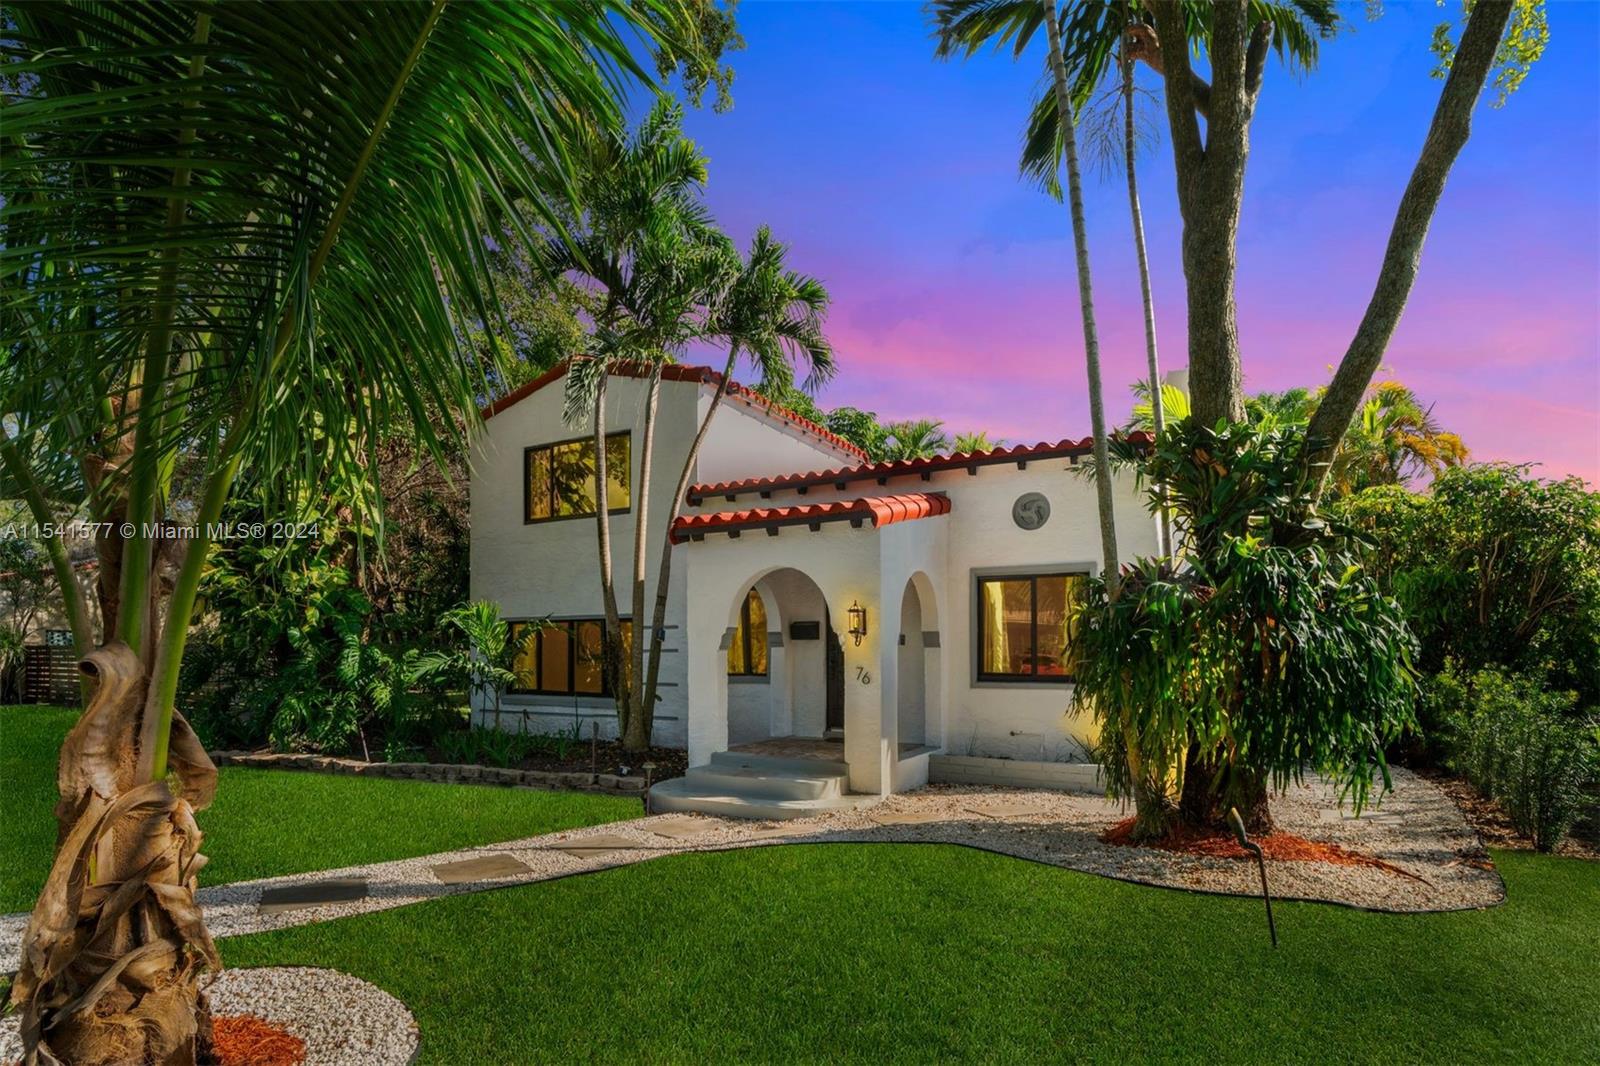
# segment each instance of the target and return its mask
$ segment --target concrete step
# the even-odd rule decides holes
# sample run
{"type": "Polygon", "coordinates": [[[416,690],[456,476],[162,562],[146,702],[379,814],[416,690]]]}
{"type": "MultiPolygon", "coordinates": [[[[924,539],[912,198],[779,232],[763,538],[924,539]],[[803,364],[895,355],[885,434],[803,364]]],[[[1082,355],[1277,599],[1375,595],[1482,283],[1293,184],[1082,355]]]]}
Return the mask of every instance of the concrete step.
{"type": "Polygon", "coordinates": [[[847,776],[848,768],[844,760],[841,746],[839,759],[830,759],[799,757],[783,757],[728,751],[712,753],[708,766],[719,768],[754,770],[770,774],[792,773],[804,776],[822,776],[826,775],[847,776]]]}
{"type": "Polygon", "coordinates": [[[681,812],[760,820],[783,820],[813,816],[834,810],[849,809],[877,802],[878,796],[831,795],[818,798],[794,798],[747,790],[718,790],[698,787],[687,777],[670,780],[654,785],[650,792],[650,810],[656,813],[681,812]]]}
{"type": "Polygon", "coordinates": [[[819,799],[842,795],[846,790],[846,775],[842,773],[816,773],[809,770],[786,770],[773,767],[720,765],[714,763],[687,769],[686,781],[699,792],[745,794],[784,799],[819,799]]]}

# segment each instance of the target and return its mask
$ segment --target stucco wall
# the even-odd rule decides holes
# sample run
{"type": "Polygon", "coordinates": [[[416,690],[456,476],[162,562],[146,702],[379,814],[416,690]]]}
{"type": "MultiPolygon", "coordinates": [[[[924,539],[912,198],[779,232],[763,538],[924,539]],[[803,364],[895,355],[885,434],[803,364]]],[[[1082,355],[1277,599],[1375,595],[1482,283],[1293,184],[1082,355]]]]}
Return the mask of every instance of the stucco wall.
{"type": "MultiPolygon", "coordinates": [[[[562,417],[563,384],[558,380],[496,414],[487,422],[471,453],[470,596],[498,601],[506,618],[595,617],[603,614],[599,577],[596,527],[593,516],[524,524],[523,449],[591,434],[591,427],[568,425],[562,417]]],[[[780,424],[730,399],[721,406],[702,450],[694,481],[772,475],[851,461],[834,448],[790,425],[780,424]]],[[[657,418],[647,535],[646,620],[652,611],[662,542],[669,517],[668,508],[688,446],[709,401],[709,389],[695,382],[663,382],[657,418]]],[[[654,740],[664,746],[683,746],[687,743],[684,640],[689,557],[681,545],[674,554],[654,740]]],[[[510,728],[547,732],[600,722],[602,736],[615,736],[615,712],[609,697],[511,695],[504,697],[502,719],[511,710],[510,728]]],[[[632,498],[636,509],[641,496],[639,481],[646,388],[643,380],[613,376],[608,385],[606,430],[631,430],[632,498]]],[[[628,584],[632,569],[636,512],[610,516],[613,561],[624,617],[632,613],[628,584]]],[[[762,686],[750,686],[750,701],[758,700],[762,686]]],[[[707,641],[714,650],[720,626],[707,641]]]]}

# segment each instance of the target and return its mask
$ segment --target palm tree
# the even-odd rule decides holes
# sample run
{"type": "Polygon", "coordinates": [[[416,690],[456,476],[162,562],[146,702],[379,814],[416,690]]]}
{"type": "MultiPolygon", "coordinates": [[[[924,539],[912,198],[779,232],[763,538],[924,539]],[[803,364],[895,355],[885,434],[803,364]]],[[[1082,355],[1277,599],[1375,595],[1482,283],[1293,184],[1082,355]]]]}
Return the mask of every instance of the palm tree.
{"type": "Polygon", "coordinates": [[[1385,381],[1373,387],[1335,453],[1328,476],[1330,484],[1341,496],[1374,485],[1405,484],[1422,475],[1435,475],[1445,469],[1463,464],[1469,452],[1457,434],[1444,430],[1432,414],[1431,408],[1424,408],[1412,390],[1397,381],[1385,381]]]}
{"type": "Polygon", "coordinates": [[[1074,125],[1075,111],[1072,88],[1063,57],[1062,22],[1073,15],[1072,7],[1059,12],[1053,0],[934,0],[931,6],[940,59],[960,53],[969,57],[986,44],[1003,45],[1011,41],[1016,56],[1024,51],[1041,24],[1047,29],[1047,74],[1056,106],[1057,122],[1068,181],[1068,193],[1077,266],[1080,311],[1083,331],[1104,572],[1113,590],[1120,570],[1113,505],[1113,485],[1104,412],[1099,355],[1099,338],[1095,319],[1084,207],[1074,125]]]}
{"type": "Polygon", "coordinates": [[[965,433],[959,433],[955,436],[952,447],[955,452],[962,453],[973,453],[990,451],[998,446],[990,438],[985,430],[965,433]]]}
{"type": "Polygon", "coordinates": [[[583,123],[619,124],[615,90],[643,76],[623,35],[639,23],[631,5],[604,3],[557,8],[434,3],[417,6],[346,4],[321,7],[311,21],[297,5],[149,3],[132,9],[80,3],[20,6],[7,14],[7,165],[5,225],[1,337],[11,368],[1,400],[94,479],[92,489],[126,514],[117,614],[82,668],[97,680],[92,701],[62,747],[57,857],[28,924],[13,989],[27,1062],[196,1062],[209,1029],[198,978],[219,959],[194,898],[202,839],[191,814],[211,802],[217,773],[173,702],[201,573],[241,466],[270,471],[285,491],[311,491],[327,476],[365,477],[361,454],[384,433],[409,433],[435,457],[474,415],[483,380],[458,345],[469,321],[498,317],[481,238],[518,196],[554,225],[553,203],[570,188],[569,148],[583,123]],[[158,572],[159,517],[172,513],[173,459],[181,448],[200,470],[192,533],[158,572]]]}
{"type": "MultiPolygon", "coordinates": [[[[542,259],[548,273],[576,277],[594,294],[598,307],[588,357],[570,363],[564,404],[569,421],[587,420],[593,430],[595,500],[605,501],[609,475],[604,412],[610,371],[627,362],[648,367],[636,497],[630,592],[632,620],[644,617],[651,485],[662,366],[703,333],[703,304],[725,271],[731,246],[714,226],[697,195],[706,178],[706,159],[681,130],[682,109],[665,98],[657,102],[631,138],[601,130],[588,144],[579,186],[584,205],[580,215],[545,243],[542,259]]],[[[596,502],[596,526],[605,627],[602,661],[623,736],[637,735],[642,711],[643,642],[624,640],[610,539],[610,515],[596,502]]]]}
{"type": "Polygon", "coordinates": [[[885,461],[906,460],[933,457],[951,449],[950,438],[945,434],[941,420],[921,419],[888,423],[883,456],[885,461]]]}
{"type": "Polygon", "coordinates": [[[684,459],[669,508],[668,519],[661,544],[654,607],[648,633],[649,651],[640,711],[634,730],[624,736],[624,750],[641,751],[649,746],[663,648],[673,548],[671,523],[681,512],[694,476],[698,455],[714,419],[731,386],[740,355],[749,356],[764,389],[780,392],[794,384],[797,361],[805,372],[804,385],[810,392],[833,375],[833,351],[822,330],[829,297],[819,280],[787,269],[787,249],[763,226],[759,228],[743,261],[736,255],[726,262],[721,283],[707,283],[702,335],[720,339],[728,345],[728,357],[712,397],[684,459]]]}

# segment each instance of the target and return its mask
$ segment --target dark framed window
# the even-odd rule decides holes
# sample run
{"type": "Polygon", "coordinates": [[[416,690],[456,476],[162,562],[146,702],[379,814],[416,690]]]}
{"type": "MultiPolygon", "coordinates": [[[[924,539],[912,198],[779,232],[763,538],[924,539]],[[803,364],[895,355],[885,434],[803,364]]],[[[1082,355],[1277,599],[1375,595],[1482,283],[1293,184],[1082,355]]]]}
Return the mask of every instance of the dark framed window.
{"type": "MultiPolygon", "coordinates": [[[[592,515],[595,511],[595,449],[592,437],[582,437],[550,444],[531,446],[524,450],[525,524],[592,515]]],[[[631,505],[631,437],[627,431],[609,434],[606,439],[607,478],[606,505],[609,514],[625,513],[631,505]]]]}
{"type": "Polygon", "coordinates": [[[1033,574],[1010,574],[977,578],[978,641],[977,658],[979,681],[1018,681],[1044,683],[1066,683],[1072,681],[1071,638],[1076,621],[1076,609],[1087,574],[1083,572],[1049,572],[1033,574]]]}
{"type": "Polygon", "coordinates": [[[741,606],[740,621],[728,651],[727,672],[729,676],[743,676],[766,677],[769,669],[769,641],[764,603],[759,593],[752,587],[741,606]]]}
{"type": "MultiPolygon", "coordinates": [[[[605,678],[602,661],[605,627],[603,617],[544,621],[514,621],[510,623],[512,643],[520,643],[531,626],[535,630],[513,662],[512,669],[517,678],[505,690],[513,694],[609,696],[611,692],[605,678]]],[[[623,655],[630,656],[632,644],[632,621],[624,619],[621,623],[623,655]]]]}

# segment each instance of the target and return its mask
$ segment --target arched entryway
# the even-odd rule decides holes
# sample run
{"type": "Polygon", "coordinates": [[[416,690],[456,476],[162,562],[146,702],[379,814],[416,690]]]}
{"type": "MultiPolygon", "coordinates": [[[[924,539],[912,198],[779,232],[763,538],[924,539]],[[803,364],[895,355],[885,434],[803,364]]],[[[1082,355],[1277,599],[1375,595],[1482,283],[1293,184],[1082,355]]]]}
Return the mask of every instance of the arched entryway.
{"type": "Polygon", "coordinates": [[[938,690],[940,642],[931,582],[920,572],[908,579],[903,592],[900,607],[899,645],[897,651],[897,742],[901,754],[942,743],[942,716],[938,690]]]}
{"type": "Polygon", "coordinates": [[[727,674],[727,741],[730,749],[782,738],[822,738],[843,735],[843,656],[823,592],[809,576],[794,568],[778,568],[753,580],[731,606],[730,621],[719,653],[727,674]]]}

